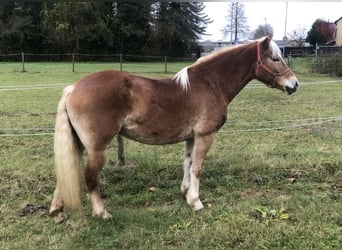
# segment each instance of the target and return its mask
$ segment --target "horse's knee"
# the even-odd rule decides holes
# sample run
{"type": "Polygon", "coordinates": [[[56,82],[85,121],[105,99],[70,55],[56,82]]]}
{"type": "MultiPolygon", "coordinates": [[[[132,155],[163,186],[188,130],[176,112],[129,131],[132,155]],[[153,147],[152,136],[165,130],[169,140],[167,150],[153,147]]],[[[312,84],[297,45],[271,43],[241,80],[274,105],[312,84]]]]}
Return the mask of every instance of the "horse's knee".
{"type": "Polygon", "coordinates": [[[192,166],[191,170],[193,175],[198,179],[200,179],[202,175],[203,169],[203,167],[201,166],[192,166]]]}

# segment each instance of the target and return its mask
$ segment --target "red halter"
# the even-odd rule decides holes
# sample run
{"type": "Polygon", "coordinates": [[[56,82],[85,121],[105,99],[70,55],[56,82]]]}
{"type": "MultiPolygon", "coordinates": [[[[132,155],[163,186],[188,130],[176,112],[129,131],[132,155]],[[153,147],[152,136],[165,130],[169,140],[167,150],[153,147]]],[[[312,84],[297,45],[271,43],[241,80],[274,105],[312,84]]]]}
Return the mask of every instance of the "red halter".
{"type": "Polygon", "coordinates": [[[261,42],[257,42],[257,61],[255,71],[255,75],[257,76],[259,72],[260,68],[262,68],[274,77],[278,76],[282,76],[283,75],[289,71],[291,70],[288,68],[281,73],[277,72],[274,72],[264,64],[263,63],[261,60],[261,55],[260,46],[261,42]]]}

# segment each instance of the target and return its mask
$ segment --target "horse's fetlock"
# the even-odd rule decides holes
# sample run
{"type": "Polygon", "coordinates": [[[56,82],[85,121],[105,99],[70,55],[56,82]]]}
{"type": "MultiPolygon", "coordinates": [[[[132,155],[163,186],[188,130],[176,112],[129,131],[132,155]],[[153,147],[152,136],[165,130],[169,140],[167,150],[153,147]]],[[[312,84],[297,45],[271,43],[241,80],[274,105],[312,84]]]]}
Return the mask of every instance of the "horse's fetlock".
{"type": "Polygon", "coordinates": [[[187,195],[189,188],[189,186],[183,185],[181,187],[181,192],[185,197],[187,195]]]}

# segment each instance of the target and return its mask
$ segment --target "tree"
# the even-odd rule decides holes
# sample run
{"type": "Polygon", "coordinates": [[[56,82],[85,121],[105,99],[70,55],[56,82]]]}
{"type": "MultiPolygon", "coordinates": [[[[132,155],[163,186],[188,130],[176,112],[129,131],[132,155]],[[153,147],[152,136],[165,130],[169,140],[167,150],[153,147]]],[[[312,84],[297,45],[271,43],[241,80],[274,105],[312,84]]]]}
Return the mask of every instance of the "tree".
{"type": "Polygon", "coordinates": [[[274,33],[273,28],[270,24],[266,24],[264,25],[259,25],[256,30],[252,33],[252,39],[258,39],[267,36],[273,36],[274,33]]]}
{"type": "Polygon", "coordinates": [[[53,4],[45,3],[42,13],[42,32],[45,37],[45,47],[49,48],[49,52],[59,51],[60,52],[68,52],[72,51],[90,53],[124,53],[124,54],[140,52],[145,45],[150,32],[150,3],[142,2],[131,2],[127,3],[119,2],[58,2],[53,4]]]}
{"type": "Polygon", "coordinates": [[[126,3],[122,2],[117,2],[117,17],[116,22],[119,29],[118,37],[120,41],[120,46],[121,52],[125,54],[130,53],[137,54],[141,54],[146,45],[151,32],[150,22],[151,18],[151,3],[147,2],[130,2],[126,3]]]}
{"type": "Polygon", "coordinates": [[[85,2],[81,3],[65,2],[59,2],[57,3],[44,5],[42,12],[42,32],[45,37],[45,46],[55,51],[64,52],[69,52],[73,51],[78,52],[101,52],[106,47],[108,40],[112,41],[111,37],[112,33],[109,29],[108,24],[104,19],[102,13],[103,3],[93,3],[85,2]]]}
{"type": "Polygon", "coordinates": [[[3,53],[11,53],[19,51],[22,51],[35,44],[39,47],[39,40],[40,36],[39,32],[35,32],[39,27],[39,15],[41,3],[34,3],[30,4],[23,2],[1,1],[0,4],[0,50],[3,53]]]}
{"type": "Polygon", "coordinates": [[[21,51],[47,53],[68,53],[72,52],[87,53],[106,53],[145,54],[152,51],[163,55],[182,56],[190,54],[199,35],[204,34],[210,20],[203,11],[204,3],[186,2],[157,2],[153,3],[145,2],[108,2],[104,1],[92,2],[58,2],[52,2],[0,1],[0,53],[17,53],[21,51]]]}
{"type": "Polygon", "coordinates": [[[288,35],[289,35],[289,39],[290,43],[294,46],[302,46],[304,42],[306,37],[307,37],[307,31],[305,27],[303,26],[298,25],[296,29],[291,31],[288,35]]]}
{"type": "Polygon", "coordinates": [[[330,23],[320,19],[317,19],[313,24],[311,29],[310,29],[306,38],[306,41],[313,45],[324,43],[328,42],[334,39],[334,35],[336,31],[336,26],[334,23],[330,23]]]}
{"type": "Polygon", "coordinates": [[[199,38],[200,35],[205,34],[207,24],[211,22],[207,15],[203,12],[204,8],[204,4],[201,2],[160,2],[154,6],[154,20],[153,24],[154,36],[151,42],[150,47],[156,48],[155,53],[177,56],[184,56],[190,54],[191,50],[195,43],[195,40],[199,38]]]}
{"type": "Polygon", "coordinates": [[[229,4],[229,9],[227,21],[228,21],[226,26],[222,29],[224,36],[226,36],[230,35],[230,40],[232,43],[233,39],[233,35],[234,37],[234,43],[237,43],[239,38],[248,35],[249,31],[249,27],[247,24],[247,17],[245,16],[244,5],[243,3],[239,2],[233,2],[229,4]]]}

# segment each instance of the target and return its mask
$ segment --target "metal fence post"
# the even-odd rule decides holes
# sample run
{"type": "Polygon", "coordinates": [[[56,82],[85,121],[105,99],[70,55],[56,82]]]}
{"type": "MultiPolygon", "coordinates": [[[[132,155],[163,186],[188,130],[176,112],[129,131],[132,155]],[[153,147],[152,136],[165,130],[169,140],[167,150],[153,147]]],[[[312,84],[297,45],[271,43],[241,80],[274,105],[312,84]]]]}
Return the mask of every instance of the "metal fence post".
{"type": "Polygon", "coordinates": [[[72,53],[72,71],[74,74],[75,70],[75,53],[72,53]]]}
{"type": "Polygon", "coordinates": [[[167,66],[167,57],[165,54],[164,59],[165,67],[164,68],[164,72],[167,73],[167,69],[168,71],[167,66]]]}
{"type": "MultiPolygon", "coordinates": [[[[125,160],[124,147],[124,143],[123,138],[119,133],[117,136],[117,143],[118,147],[117,156],[118,160],[117,164],[118,166],[122,166],[125,165],[125,160]]],[[[120,71],[122,71],[122,62],[123,60],[122,53],[120,53],[120,71]]]]}
{"type": "Polygon", "coordinates": [[[27,71],[25,69],[25,56],[23,51],[21,55],[22,59],[22,72],[23,72],[27,71]]]}
{"type": "Polygon", "coordinates": [[[120,53],[120,71],[122,71],[122,67],[123,59],[122,53],[120,53]]]}

